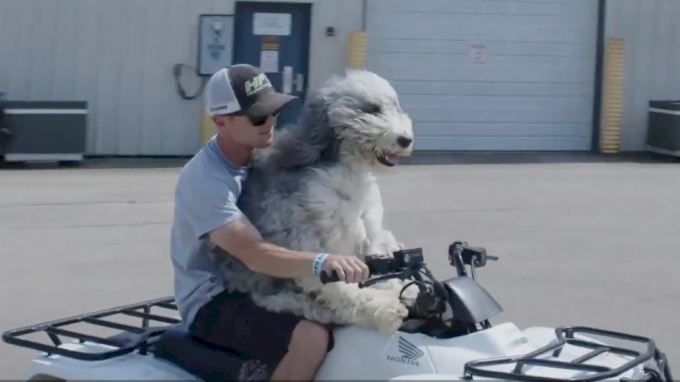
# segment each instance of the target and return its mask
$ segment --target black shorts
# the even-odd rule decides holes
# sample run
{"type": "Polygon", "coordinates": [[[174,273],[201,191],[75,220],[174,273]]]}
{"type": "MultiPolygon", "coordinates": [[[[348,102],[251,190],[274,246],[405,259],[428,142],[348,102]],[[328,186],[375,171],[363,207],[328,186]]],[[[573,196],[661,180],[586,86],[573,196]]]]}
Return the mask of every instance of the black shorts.
{"type": "MultiPolygon", "coordinates": [[[[248,295],[235,292],[231,293],[223,292],[216,296],[198,311],[189,329],[196,336],[210,343],[230,348],[248,357],[262,362],[271,367],[275,368],[288,351],[288,347],[294,328],[305,318],[286,313],[273,313],[255,305],[248,295]]],[[[333,340],[331,335],[327,352],[333,348],[333,340]]]]}

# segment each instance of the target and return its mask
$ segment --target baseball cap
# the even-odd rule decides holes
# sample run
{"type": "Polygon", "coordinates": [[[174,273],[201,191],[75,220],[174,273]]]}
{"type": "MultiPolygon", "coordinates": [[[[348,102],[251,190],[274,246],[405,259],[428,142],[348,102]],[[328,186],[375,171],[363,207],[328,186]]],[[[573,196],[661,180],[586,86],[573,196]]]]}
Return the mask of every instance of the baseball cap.
{"type": "Polygon", "coordinates": [[[209,116],[220,115],[247,115],[251,120],[264,118],[277,112],[290,102],[298,97],[277,92],[274,88],[266,75],[260,69],[248,64],[237,64],[221,69],[213,74],[206,85],[205,92],[206,111],[209,116]]]}

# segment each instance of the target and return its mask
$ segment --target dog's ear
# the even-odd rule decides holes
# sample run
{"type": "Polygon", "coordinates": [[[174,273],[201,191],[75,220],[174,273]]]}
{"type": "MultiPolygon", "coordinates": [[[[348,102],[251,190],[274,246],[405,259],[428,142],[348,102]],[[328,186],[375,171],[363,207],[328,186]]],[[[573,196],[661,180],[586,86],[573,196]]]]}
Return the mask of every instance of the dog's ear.
{"type": "Polygon", "coordinates": [[[253,163],[256,167],[272,170],[279,170],[296,168],[311,165],[320,161],[334,160],[338,156],[339,146],[333,127],[329,124],[328,111],[329,99],[321,92],[315,92],[309,95],[301,109],[297,124],[284,126],[275,132],[275,138],[271,146],[256,153],[253,163]]]}
{"type": "Polygon", "coordinates": [[[296,131],[296,138],[302,142],[304,147],[298,155],[301,165],[310,165],[320,161],[332,161],[337,158],[339,151],[339,141],[336,135],[335,126],[331,126],[329,115],[329,107],[332,100],[322,92],[316,92],[309,99],[301,111],[298,124],[296,131]]]}

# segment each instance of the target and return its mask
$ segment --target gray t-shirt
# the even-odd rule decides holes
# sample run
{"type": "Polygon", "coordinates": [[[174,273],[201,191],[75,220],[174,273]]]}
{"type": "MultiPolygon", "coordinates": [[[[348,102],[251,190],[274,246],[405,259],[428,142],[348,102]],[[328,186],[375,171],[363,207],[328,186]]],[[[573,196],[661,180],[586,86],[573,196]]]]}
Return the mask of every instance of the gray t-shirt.
{"type": "Polygon", "coordinates": [[[174,292],[177,304],[183,323],[188,326],[200,308],[214,296],[224,290],[223,282],[208,257],[209,244],[207,233],[238,218],[242,214],[236,204],[247,172],[247,167],[239,167],[230,162],[220,150],[214,137],[185,165],[181,172],[175,191],[174,219],[171,234],[170,252],[174,271],[174,292]]]}

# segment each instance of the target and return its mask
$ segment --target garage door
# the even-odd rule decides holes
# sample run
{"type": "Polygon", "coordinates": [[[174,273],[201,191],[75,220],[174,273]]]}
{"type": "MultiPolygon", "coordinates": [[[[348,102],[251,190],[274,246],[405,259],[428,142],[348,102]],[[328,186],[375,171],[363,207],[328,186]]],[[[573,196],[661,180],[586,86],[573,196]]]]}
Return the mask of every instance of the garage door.
{"type": "Polygon", "coordinates": [[[596,57],[597,18],[597,1],[593,0],[368,0],[366,12],[366,28],[368,36],[367,67],[392,81],[400,96],[403,105],[415,121],[416,150],[589,150],[591,145],[593,101],[596,57]]]}

